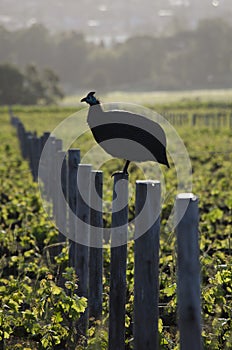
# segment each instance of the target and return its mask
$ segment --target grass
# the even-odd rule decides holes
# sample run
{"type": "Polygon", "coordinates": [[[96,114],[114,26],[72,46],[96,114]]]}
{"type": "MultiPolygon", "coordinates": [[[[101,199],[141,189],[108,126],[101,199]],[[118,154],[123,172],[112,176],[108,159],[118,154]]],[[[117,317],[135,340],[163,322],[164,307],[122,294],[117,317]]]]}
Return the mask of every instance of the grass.
{"type": "MultiPolygon", "coordinates": [[[[97,92],[100,99],[104,102],[127,102],[145,105],[150,105],[157,106],[171,104],[176,104],[194,102],[198,104],[205,103],[213,102],[214,103],[227,104],[231,103],[232,99],[232,89],[225,90],[204,90],[182,91],[170,91],[136,92],[122,92],[118,91],[105,94],[100,92],[102,91],[97,92]]],[[[72,96],[67,96],[62,102],[62,106],[78,106],[80,100],[86,93],[86,91],[72,96]]]]}

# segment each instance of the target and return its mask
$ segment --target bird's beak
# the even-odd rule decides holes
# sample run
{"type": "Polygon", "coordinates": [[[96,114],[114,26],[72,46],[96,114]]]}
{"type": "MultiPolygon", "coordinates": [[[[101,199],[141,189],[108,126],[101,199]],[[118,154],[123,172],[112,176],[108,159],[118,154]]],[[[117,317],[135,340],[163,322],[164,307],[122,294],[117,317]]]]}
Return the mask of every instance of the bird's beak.
{"type": "Polygon", "coordinates": [[[81,99],[80,102],[86,102],[86,97],[85,97],[81,99]]]}

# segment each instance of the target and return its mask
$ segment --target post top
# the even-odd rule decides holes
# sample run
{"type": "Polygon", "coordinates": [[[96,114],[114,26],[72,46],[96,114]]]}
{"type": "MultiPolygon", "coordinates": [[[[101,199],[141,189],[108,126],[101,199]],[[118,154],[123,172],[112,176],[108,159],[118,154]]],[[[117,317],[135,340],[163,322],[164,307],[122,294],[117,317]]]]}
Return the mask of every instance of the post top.
{"type": "Polygon", "coordinates": [[[68,153],[77,153],[75,152],[80,153],[80,149],[76,148],[70,148],[69,150],[68,148],[68,153]]]}
{"type": "Polygon", "coordinates": [[[124,173],[123,171],[119,171],[113,174],[114,180],[116,183],[118,180],[125,179],[123,180],[128,180],[128,176],[129,177],[127,173],[124,173]]]}
{"type": "Polygon", "coordinates": [[[192,193],[181,193],[177,195],[176,198],[178,200],[185,200],[183,199],[188,200],[193,200],[193,201],[197,200],[197,196],[192,193]]]}
{"type": "Polygon", "coordinates": [[[83,164],[81,163],[77,165],[80,167],[86,167],[86,168],[90,167],[91,169],[92,165],[90,164],[83,164]]]}
{"type": "Polygon", "coordinates": [[[138,180],[137,179],[136,184],[147,185],[151,185],[153,186],[160,185],[160,181],[156,180],[138,180]]]}
{"type": "Polygon", "coordinates": [[[92,170],[91,173],[96,174],[103,174],[103,171],[99,170],[92,170]]]}

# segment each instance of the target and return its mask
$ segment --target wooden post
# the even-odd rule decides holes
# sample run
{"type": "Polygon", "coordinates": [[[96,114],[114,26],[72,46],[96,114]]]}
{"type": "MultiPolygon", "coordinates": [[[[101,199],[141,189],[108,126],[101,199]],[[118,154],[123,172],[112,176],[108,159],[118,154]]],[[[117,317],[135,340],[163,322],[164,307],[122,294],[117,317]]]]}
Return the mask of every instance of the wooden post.
{"type": "Polygon", "coordinates": [[[44,188],[46,195],[47,199],[50,200],[52,195],[53,180],[54,160],[53,143],[55,139],[54,136],[50,136],[45,142],[45,137],[42,137],[42,149],[44,146],[46,142],[46,157],[44,157],[43,162],[41,165],[43,169],[41,174],[43,178],[40,180],[42,180],[44,184],[44,188]]]}
{"type": "MultiPolygon", "coordinates": [[[[40,163],[40,178],[44,185],[44,190],[46,189],[47,183],[47,174],[46,170],[47,164],[46,166],[47,160],[48,155],[45,156],[47,157],[43,157],[43,161],[44,162],[40,163]]],[[[40,158],[43,151],[44,146],[48,139],[50,135],[50,133],[49,132],[45,132],[40,138],[40,158]]]]}
{"type": "Polygon", "coordinates": [[[91,176],[90,207],[91,205],[90,214],[90,238],[89,261],[89,294],[88,298],[89,310],[89,317],[92,318],[92,317],[96,320],[100,320],[102,315],[102,299],[103,287],[102,283],[103,265],[103,228],[102,205],[103,172],[99,171],[91,171],[91,176]]]}
{"type": "Polygon", "coordinates": [[[44,190],[46,194],[46,197],[49,201],[49,188],[48,190],[49,182],[49,166],[48,164],[51,158],[51,145],[52,139],[48,137],[45,142],[45,138],[43,136],[42,139],[42,145],[41,143],[42,151],[46,142],[46,154],[45,152],[46,157],[43,158],[43,163],[41,164],[43,168],[42,174],[40,174],[44,177],[40,180],[42,180],[44,185],[44,190]]]}
{"type": "Polygon", "coordinates": [[[32,135],[28,135],[27,138],[27,143],[28,153],[27,153],[30,169],[33,176],[33,156],[32,152],[33,154],[32,148],[33,148],[32,144],[33,140],[33,136],[32,135]]]}
{"type": "Polygon", "coordinates": [[[122,173],[118,173],[114,177],[113,197],[112,216],[111,243],[111,255],[110,278],[110,287],[109,310],[109,350],[120,350],[125,349],[125,311],[126,289],[126,272],[127,250],[127,238],[128,232],[127,228],[128,218],[128,176],[122,173]]]}
{"type": "Polygon", "coordinates": [[[79,220],[77,229],[77,242],[81,242],[84,244],[77,243],[77,251],[78,251],[76,263],[76,270],[79,277],[79,284],[80,282],[79,291],[80,295],[83,295],[87,297],[88,283],[88,255],[90,240],[89,242],[90,236],[89,237],[90,227],[90,183],[91,169],[91,165],[85,164],[79,164],[78,168],[77,177],[77,208],[76,213],[79,220]]]}
{"type": "Polygon", "coordinates": [[[33,136],[31,140],[31,157],[32,169],[32,173],[33,179],[35,182],[36,178],[36,166],[35,151],[35,142],[36,136],[33,136]]]}
{"type": "MultiPolygon", "coordinates": [[[[56,222],[59,232],[58,239],[59,245],[57,250],[57,254],[61,254],[60,253],[63,247],[63,243],[65,242],[68,235],[67,228],[67,194],[67,159],[65,151],[58,151],[56,161],[57,159],[57,184],[58,182],[57,190],[58,188],[57,195],[56,218],[56,222]]],[[[60,270],[58,283],[63,289],[65,286],[65,281],[62,275],[63,269],[62,265],[60,270]]]]}
{"type": "Polygon", "coordinates": [[[42,144],[42,146],[43,148],[45,144],[50,135],[50,132],[46,131],[48,132],[44,132],[41,136],[42,143],[41,141],[42,144]]]}
{"type": "Polygon", "coordinates": [[[50,136],[47,142],[49,148],[48,149],[48,156],[47,161],[50,163],[47,165],[48,173],[47,172],[48,180],[48,186],[47,190],[49,199],[51,202],[52,206],[52,210],[53,210],[53,206],[55,194],[54,186],[55,188],[54,170],[56,166],[56,158],[55,160],[56,154],[56,139],[54,136],[50,136]]]}
{"type": "Polygon", "coordinates": [[[177,261],[178,265],[177,282],[178,312],[178,319],[180,334],[180,350],[193,350],[202,348],[201,335],[201,313],[200,290],[200,271],[199,254],[198,231],[198,198],[191,193],[184,193],[178,195],[176,199],[176,215],[177,225],[176,229],[177,237],[177,261]]]}
{"type": "Polygon", "coordinates": [[[27,132],[26,130],[25,135],[23,143],[23,148],[25,152],[25,160],[26,158],[29,162],[29,143],[28,138],[31,137],[32,137],[32,133],[31,132],[27,132]]]}
{"type": "Polygon", "coordinates": [[[40,157],[40,150],[41,146],[40,142],[40,138],[36,137],[34,139],[34,164],[35,170],[34,177],[34,181],[37,181],[38,179],[38,173],[40,157]]]}
{"type": "Polygon", "coordinates": [[[20,148],[23,159],[24,158],[26,157],[25,154],[25,148],[24,146],[26,134],[25,129],[23,123],[19,120],[18,119],[17,128],[17,132],[20,145],[20,148]]]}
{"type": "Polygon", "coordinates": [[[58,186],[58,194],[57,198],[58,198],[56,210],[57,210],[56,218],[57,226],[60,232],[59,233],[59,242],[61,242],[65,241],[65,237],[67,237],[67,205],[66,201],[61,200],[61,199],[63,195],[66,200],[67,198],[67,162],[66,153],[63,151],[58,151],[57,154],[57,181],[61,181],[61,186],[58,186]]]}
{"type": "Polygon", "coordinates": [[[49,164],[49,168],[48,166],[49,172],[48,171],[49,180],[48,178],[49,186],[49,190],[48,188],[49,194],[49,199],[51,200],[53,217],[55,216],[55,211],[54,207],[56,200],[56,138],[52,136],[50,138],[51,142],[49,142],[49,160],[48,158],[49,164]]]}
{"type": "MultiPolygon", "coordinates": [[[[78,224],[76,228],[76,249],[77,251],[75,265],[75,269],[79,280],[78,287],[78,295],[88,298],[89,267],[89,263],[90,225],[90,185],[91,169],[91,165],[83,164],[78,164],[77,181],[77,208],[76,213],[79,220],[78,224]]],[[[86,334],[88,326],[88,308],[80,319],[79,325],[78,327],[82,334],[86,334]]]]}
{"type": "MultiPolygon", "coordinates": [[[[76,216],[76,212],[77,206],[76,207],[77,194],[77,173],[78,165],[80,162],[80,150],[78,149],[69,149],[68,154],[68,196],[69,210],[71,210],[76,216]]],[[[73,240],[75,240],[75,230],[76,232],[75,221],[74,219],[70,214],[68,220],[69,234],[69,238],[73,237],[74,238],[70,240],[69,260],[71,266],[75,268],[76,259],[77,255],[77,243],[73,240]]]]}
{"type": "Polygon", "coordinates": [[[42,136],[41,137],[41,147],[43,151],[43,148],[48,139],[50,135],[50,132],[44,132],[42,136]]]}
{"type": "Polygon", "coordinates": [[[58,155],[57,155],[59,150],[60,152],[62,149],[62,140],[58,139],[55,139],[54,142],[52,149],[53,157],[53,179],[52,183],[53,183],[52,187],[52,191],[53,209],[53,215],[56,221],[57,214],[58,196],[58,180],[60,179],[60,175],[62,174],[58,174],[59,169],[57,159],[58,155]]]}
{"type": "Polygon", "coordinates": [[[134,349],[139,350],[143,349],[150,350],[159,350],[158,323],[158,308],[159,286],[159,247],[160,225],[160,207],[161,187],[159,181],[136,181],[136,201],[135,238],[135,255],[134,290],[134,349]]]}

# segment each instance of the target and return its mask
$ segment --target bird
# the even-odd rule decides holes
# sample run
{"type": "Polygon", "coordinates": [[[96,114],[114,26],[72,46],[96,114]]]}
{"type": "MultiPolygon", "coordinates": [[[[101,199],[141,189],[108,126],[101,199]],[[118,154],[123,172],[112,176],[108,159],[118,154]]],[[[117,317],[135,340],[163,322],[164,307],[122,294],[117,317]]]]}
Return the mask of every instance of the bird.
{"type": "Polygon", "coordinates": [[[135,162],[154,161],[167,166],[169,168],[169,164],[166,152],[166,136],[164,131],[159,124],[142,115],[122,110],[116,110],[104,111],[101,104],[100,100],[95,97],[95,91],[90,91],[87,96],[81,99],[81,102],[85,102],[89,105],[89,109],[87,118],[87,122],[96,141],[106,152],[115,158],[121,158],[125,160],[125,164],[122,171],[114,172],[112,176],[118,173],[122,173],[128,176],[128,168],[130,163],[134,161],[135,162]]]}

